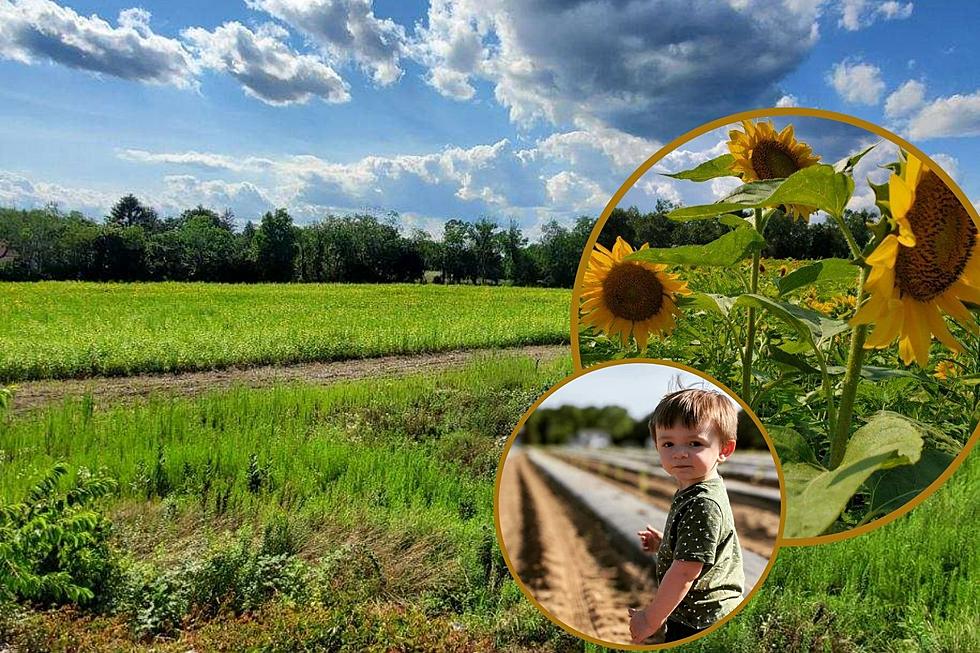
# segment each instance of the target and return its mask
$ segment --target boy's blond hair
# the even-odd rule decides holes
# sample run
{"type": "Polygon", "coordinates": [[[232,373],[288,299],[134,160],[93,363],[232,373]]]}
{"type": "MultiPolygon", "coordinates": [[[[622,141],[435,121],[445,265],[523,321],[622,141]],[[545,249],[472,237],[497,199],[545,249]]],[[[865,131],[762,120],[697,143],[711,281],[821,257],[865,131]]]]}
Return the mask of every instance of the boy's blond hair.
{"type": "Polygon", "coordinates": [[[670,428],[679,424],[691,429],[699,428],[708,421],[712,424],[722,443],[735,442],[737,438],[738,416],[731,400],[720,392],[700,389],[686,389],[673,392],[664,397],[653,412],[649,422],[650,433],[656,444],[656,428],[670,428]]]}

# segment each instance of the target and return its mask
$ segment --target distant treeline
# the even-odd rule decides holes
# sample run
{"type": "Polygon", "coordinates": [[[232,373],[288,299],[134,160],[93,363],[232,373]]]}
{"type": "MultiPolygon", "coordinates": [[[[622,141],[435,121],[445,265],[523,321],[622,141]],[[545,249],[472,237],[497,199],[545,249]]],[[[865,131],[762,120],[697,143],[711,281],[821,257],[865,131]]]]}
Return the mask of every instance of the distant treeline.
{"type": "MultiPolygon", "coordinates": [[[[665,216],[677,206],[665,200],[658,200],[655,211],[643,214],[635,208],[613,210],[599,237],[599,243],[611,248],[618,235],[636,247],[646,242],[652,247],[666,247],[690,244],[706,244],[731,230],[716,220],[703,220],[676,222],[665,216]]],[[[849,250],[843,234],[833,221],[818,222],[795,220],[778,211],[769,222],[764,235],[769,245],[763,252],[764,256],[773,258],[818,259],[849,256],[849,250]]],[[[871,233],[866,223],[878,220],[878,213],[867,211],[845,211],[845,220],[859,245],[863,247],[870,241],[871,233]]]]}
{"type": "MultiPolygon", "coordinates": [[[[0,280],[31,280],[270,282],[420,282],[427,278],[437,283],[479,283],[570,287],[595,219],[583,215],[568,228],[553,220],[544,225],[539,241],[531,243],[513,219],[505,229],[486,218],[471,222],[454,219],[445,222],[440,240],[419,228],[403,235],[395,220],[368,215],[329,216],[306,226],[295,225],[286,208],[268,213],[237,231],[233,214],[200,206],[163,219],[131,194],[117,201],[104,221],[94,221],[77,212],[64,213],[53,207],[30,210],[0,209],[0,280]]],[[[635,208],[614,210],[599,241],[610,247],[618,234],[634,245],[646,242],[659,247],[707,243],[730,229],[714,220],[676,223],[665,216],[675,205],[660,200],[653,212],[641,213],[635,208]]],[[[807,224],[777,216],[766,231],[771,245],[766,255],[781,258],[820,258],[846,255],[846,244],[835,224],[807,224]]],[[[860,244],[867,242],[866,213],[853,213],[847,218],[860,244]]]]}
{"type": "MultiPolygon", "coordinates": [[[[534,411],[525,422],[520,435],[524,444],[562,445],[574,442],[577,436],[592,431],[601,432],[608,436],[612,445],[645,446],[651,439],[648,423],[652,413],[639,420],[634,420],[624,408],[618,406],[584,407],[565,405],[558,408],[540,408],[534,411]]],[[[741,449],[767,449],[765,439],[746,412],[739,410],[737,447],[741,449]]]]}

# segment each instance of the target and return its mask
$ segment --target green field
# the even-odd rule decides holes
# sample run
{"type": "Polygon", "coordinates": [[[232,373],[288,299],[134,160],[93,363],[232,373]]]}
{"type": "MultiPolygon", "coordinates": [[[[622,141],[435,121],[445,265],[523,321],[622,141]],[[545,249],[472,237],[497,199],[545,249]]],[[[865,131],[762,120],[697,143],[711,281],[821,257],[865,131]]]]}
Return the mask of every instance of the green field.
{"type": "MultiPolygon", "coordinates": [[[[118,479],[117,489],[99,506],[114,522],[96,600],[78,608],[0,610],[0,640],[19,650],[291,650],[381,651],[410,650],[595,651],[547,622],[524,598],[504,567],[493,533],[492,494],[495,467],[504,437],[535,398],[571,370],[568,359],[541,364],[525,357],[483,358],[456,371],[348,382],[327,387],[294,384],[267,389],[233,389],[190,399],[156,398],[144,403],[96,409],[85,398],[18,417],[7,416],[0,427],[0,504],[19,499],[56,459],[69,462],[67,481],[103,474],[118,479]]],[[[744,611],[720,631],[680,651],[752,651],[973,651],[980,643],[975,623],[979,599],[980,552],[973,539],[979,521],[974,489],[980,481],[980,459],[974,454],[943,488],[908,515],[868,535],[828,546],[782,549],[765,585],[744,611]]]]}
{"type": "Polygon", "coordinates": [[[107,284],[72,282],[0,283],[0,383],[39,379],[201,370],[240,365],[281,364],[366,357],[388,354],[568,342],[568,309],[570,294],[568,290],[482,286],[295,284],[230,285],[181,283],[107,284]]]}
{"type": "Polygon", "coordinates": [[[545,389],[571,371],[568,358],[543,363],[524,357],[481,359],[457,371],[344,383],[324,388],[300,384],[260,390],[237,389],[190,399],[155,399],[143,404],[96,410],[84,399],[4,422],[0,430],[0,504],[20,499],[54,461],[66,460],[70,469],[64,483],[100,474],[118,479],[117,489],[101,506],[114,522],[110,548],[100,572],[95,599],[82,611],[32,611],[0,620],[0,639],[24,650],[123,648],[153,641],[158,650],[242,650],[246,644],[264,643],[274,650],[388,650],[389,643],[412,642],[419,647],[533,648],[551,642],[572,643],[529,605],[510,578],[494,539],[492,508],[493,480],[503,441],[525,409],[545,389]]]}

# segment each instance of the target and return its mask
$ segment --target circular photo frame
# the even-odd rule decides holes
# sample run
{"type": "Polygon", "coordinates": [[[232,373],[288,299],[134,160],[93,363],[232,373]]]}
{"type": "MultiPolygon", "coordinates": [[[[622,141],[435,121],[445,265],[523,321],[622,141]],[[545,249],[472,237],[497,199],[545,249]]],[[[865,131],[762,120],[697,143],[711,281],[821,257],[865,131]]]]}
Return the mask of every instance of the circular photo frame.
{"type": "Polygon", "coordinates": [[[971,308],[980,305],[980,254],[977,210],[939,164],[906,140],[870,122],[836,112],[792,107],[738,113],[707,123],[668,143],[635,170],[608,202],[591,234],[577,272],[571,310],[573,360],[577,370],[622,357],[655,357],[691,364],[732,385],[760,417],[774,441],[787,480],[787,517],[783,544],[808,545],[842,540],[874,529],[908,512],[936,490],[958,467],[978,439],[980,410],[971,385],[980,372],[980,345],[971,308]],[[660,203],[648,214],[627,207],[641,186],[657,187],[669,181],[685,201],[660,203]],[[800,251],[811,260],[792,259],[800,251]]]}
{"type": "Polygon", "coordinates": [[[687,365],[662,360],[626,359],[579,370],[548,390],[522,417],[504,445],[495,480],[494,515],[497,537],[506,565],[523,593],[548,619],[571,634],[601,646],[645,650],[687,642],[723,626],[759,590],[775,559],[785,518],[784,483],[772,441],[748,406],[722,384],[687,365]],[[697,566],[688,591],[671,610],[666,626],[639,620],[653,619],[669,598],[675,563],[697,566]],[[634,611],[644,612],[634,623],[634,611]]]}

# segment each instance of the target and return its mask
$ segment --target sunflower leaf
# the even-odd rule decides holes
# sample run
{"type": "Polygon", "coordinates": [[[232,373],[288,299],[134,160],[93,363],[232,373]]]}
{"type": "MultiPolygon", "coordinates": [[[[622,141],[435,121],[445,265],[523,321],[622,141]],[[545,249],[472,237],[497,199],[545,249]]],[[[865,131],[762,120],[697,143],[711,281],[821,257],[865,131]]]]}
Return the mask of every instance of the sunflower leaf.
{"type": "Polygon", "coordinates": [[[727,317],[736,298],[718,294],[695,292],[688,296],[683,296],[678,298],[676,303],[679,308],[688,308],[699,309],[711,312],[727,317]]]}
{"type": "Polygon", "coordinates": [[[809,444],[800,433],[790,427],[774,425],[765,427],[775,447],[781,466],[790,463],[807,463],[817,465],[816,457],[809,444]]]}
{"type": "Polygon", "coordinates": [[[750,182],[739,187],[720,201],[713,204],[683,207],[670,212],[667,217],[676,221],[684,221],[705,219],[742,210],[787,205],[798,205],[815,207],[840,218],[854,190],[854,182],[850,175],[836,171],[830,165],[814,165],[799,170],[787,178],[750,182]]]}
{"type": "Polygon", "coordinates": [[[844,209],[854,190],[854,182],[850,175],[838,172],[828,165],[813,165],[796,172],[786,179],[766,201],[770,205],[794,204],[817,207],[836,217],[842,217],[844,209]]]}
{"type": "Polygon", "coordinates": [[[692,169],[687,170],[675,173],[662,173],[663,175],[677,179],[688,180],[699,182],[706,181],[714,178],[726,176],[735,176],[731,169],[734,162],[734,157],[730,154],[724,154],[701,164],[692,169]]]}
{"type": "Polygon", "coordinates": [[[840,465],[832,471],[801,463],[783,465],[788,495],[787,516],[784,537],[797,538],[817,536],[830,528],[855,494],[872,474],[879,471],[914,464],[919,461],[922,453],[923,440],[919,428],[904,417],[895,413],[883,412],[876,415],[852,435],[840,465]]]}
{"type": "Polygon", "coordinates": [[[863,150],[840,160],[834,164],[834,171],[841,173],[852,173],[858,162],[873,149],[879,144],[875,143],[863,150]]]}
{"type": "MultiPolygon", "coordinates": [[[[734,305],[761,308],[792,328],[800,338],[800,344],[815,350],[819,344],[837,335],[846,331],[850,328],[845,322],[828,318],[821,314],[790,303],[782,302],[758,294],[745,294],[738,297],[734,305]]],[[[804,349],[786,343],[782,348],[793,353],[798,353],[804,349]]]]}
{"type": "Polygon", "coordinates": [[[801,268],[792,272],[779,280],[778,287],[780,297],[794,290],[811,285],[817,285],[825,283],[855,282],[858,270],[850,261],[844,259],[830,258],[801,268]]]}
{"type": "Polygon", "coordinates": [[[925,449],[918,462],[911,466],[894,468],[875,473],[865,485],[871,495],[870,507],[872,512],[882,514],[895,510],[919,494],[948,468],[955,456],[951,453],[934,449],[925,449]]]}
{"type": "Polygon", "coordinates": [[[705,245],[688,245],[669,248],[651,248],[637,251],[625,258],[625,260],[637,260],[662,264],[712,266],[728,267],[746,258],[756,251],[760,251],[767,244],[759,233],[751,229],[736,229],[705,245]]]}
{"type": "Polygon", "coordinates": [[[752,227],[754,223],[753,220],[744,218],[733,214],[726,214],[719,216],[719,222],[722,224],[736,229],[752,227]]]}

